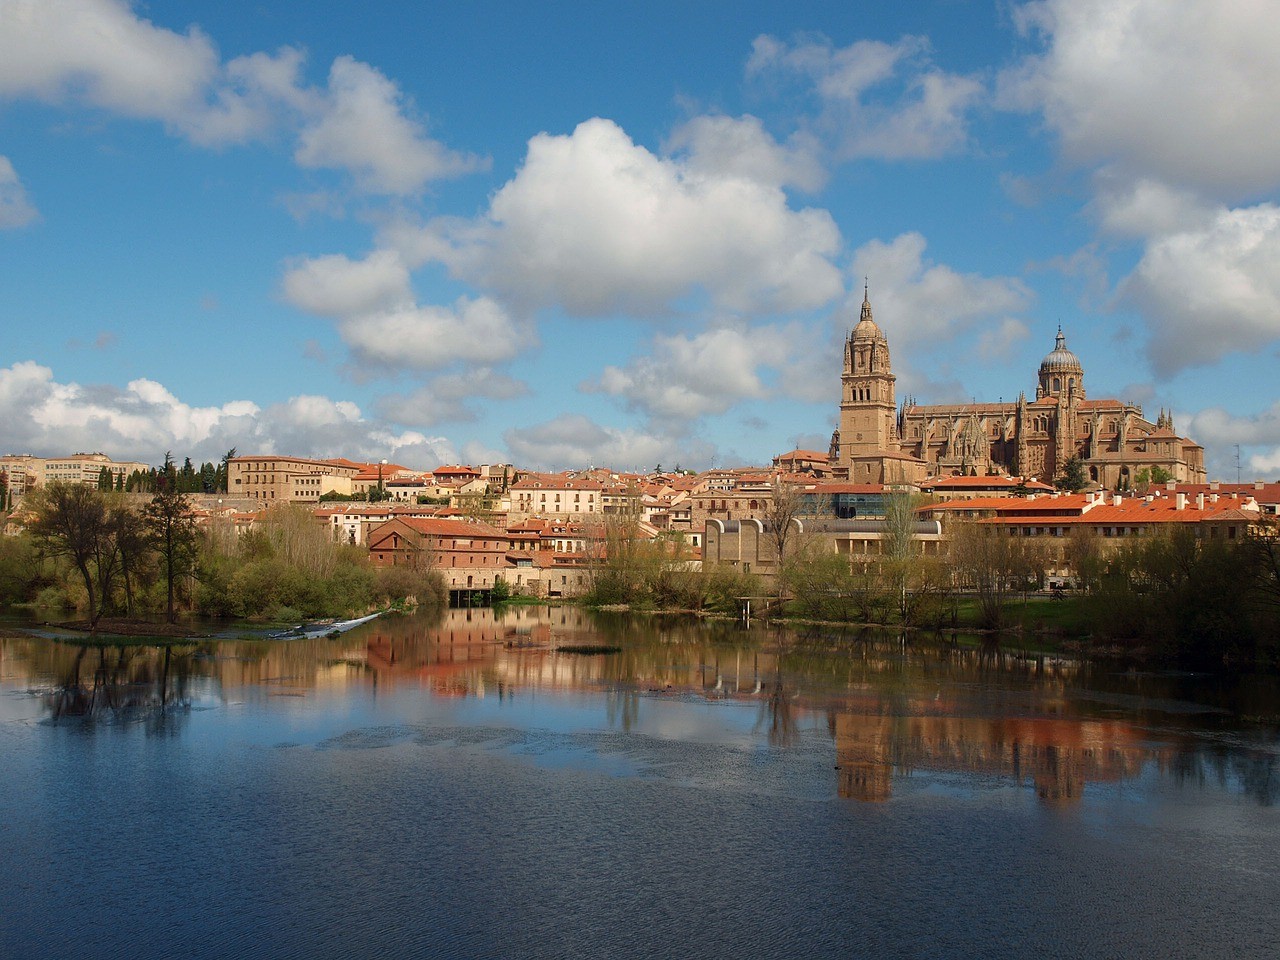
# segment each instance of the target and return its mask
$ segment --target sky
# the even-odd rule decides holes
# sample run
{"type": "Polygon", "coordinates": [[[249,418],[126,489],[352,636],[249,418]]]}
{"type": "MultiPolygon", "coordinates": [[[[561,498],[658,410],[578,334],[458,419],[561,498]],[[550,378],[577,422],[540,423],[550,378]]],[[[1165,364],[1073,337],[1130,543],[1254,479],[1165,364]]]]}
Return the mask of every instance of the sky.
{"type": "Polygon", "coordinates": [[[1106,0],[855,2],[500,3],[0,0],[0,452],[46,456],[99,450],[119,459],[219,459],[227,451],[381,460],[427,470],[446,463],[512,462],[523,468],[700,469],[764,463],[793,447],[824,450],[837,421],[842,346],[866,291],[891,347],[899,401],[994,401],[1034,393],[1037,367],[1060,325],[1084,367],[1087,393],[1172,410],[1178,431],[1204,444],[1211,478],[1280,478],[1280,57],[1280,21],[1270,0],[1106,0]]]}

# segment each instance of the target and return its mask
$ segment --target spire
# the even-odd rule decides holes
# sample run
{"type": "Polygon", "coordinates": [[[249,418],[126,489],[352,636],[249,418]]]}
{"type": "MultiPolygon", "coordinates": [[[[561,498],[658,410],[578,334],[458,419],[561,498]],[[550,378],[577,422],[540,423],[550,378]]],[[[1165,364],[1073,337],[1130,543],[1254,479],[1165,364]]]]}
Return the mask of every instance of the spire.
{"type": "Polygon", "coordinates": [[[1065,337],[1062,331],[1061,325],[1059,322],[1055,343],[1055,349],[1060,350],[1065,348],[1065,337]]]}
{"type": "Polygon", "coordinates": [[[864,299],[861,310],[860,321],[867,321],[872,320],[872,311],[869,299],[869,280],[864,277],[864,299]]]}

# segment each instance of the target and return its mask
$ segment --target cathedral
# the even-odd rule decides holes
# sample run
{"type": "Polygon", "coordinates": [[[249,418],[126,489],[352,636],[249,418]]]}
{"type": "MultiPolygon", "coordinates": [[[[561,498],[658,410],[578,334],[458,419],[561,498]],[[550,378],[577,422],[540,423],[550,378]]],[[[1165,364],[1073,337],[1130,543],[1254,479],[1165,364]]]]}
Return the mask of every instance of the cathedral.
{"type": "Polygon", "coordinates": [[[1021,393],[1014,402],[919,405],[909,398],[898,407],[887,339],[875,321],[865,292],[860,318],[845,342],[838,430],[833,434],[829,457],[833,477],[855,483],[917,483],[929,476],[1005,474],[1053,482],[1073,455],[1081,459],[1087,480],[1107,489],[1127,490],[1144,478],[1166,476],[1181,483],[1205,482],[1203,447],[1174,433],[1172,415],[1162,410],[1154,423],[1144,418],[1142,407],[1114,399],[1089,399],[1086,393],[1083,368],[1059,327],[1054,348],[1040,363],[1034,400],[1021,393]]]}

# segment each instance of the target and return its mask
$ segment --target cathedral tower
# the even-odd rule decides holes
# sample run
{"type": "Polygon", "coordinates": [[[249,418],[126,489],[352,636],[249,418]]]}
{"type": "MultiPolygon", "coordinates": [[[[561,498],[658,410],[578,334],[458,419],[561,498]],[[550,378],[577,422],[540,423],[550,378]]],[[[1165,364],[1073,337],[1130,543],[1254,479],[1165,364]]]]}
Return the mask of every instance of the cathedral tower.
{"type": "Polygon", "coordinates": [[[859,321],[850,334],[845,344],[838,446],[839,464],[846,466],[854,459],[898,449],[897,414],[894,383],[887,340],[873,319],[866,288],[859,321]]]}

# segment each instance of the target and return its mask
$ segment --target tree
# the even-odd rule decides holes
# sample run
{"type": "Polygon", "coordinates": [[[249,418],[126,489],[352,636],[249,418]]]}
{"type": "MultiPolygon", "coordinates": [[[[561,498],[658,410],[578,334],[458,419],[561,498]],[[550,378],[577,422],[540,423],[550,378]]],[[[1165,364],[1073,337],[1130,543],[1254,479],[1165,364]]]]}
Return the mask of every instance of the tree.
{"type": "Polygon", "coordinates": [[[229,461],[235,458],[237,451],[237,447],[233,447],[225,453],[219,465],[215,480],[215,492],[227,493],[229,485],[229,461]]]}
{"type": "Polygon", "coordinates": [[[1063,465],[1062,473],[1054,482],[1055,487],[1066,492],[1074,493],[1083,489],[1088,482],[1085,472],[1084,463],[1079,456],[1073,455],[1067,459],[1063,465]]]}
{"type": "Polygon", "coordinates": [[[35,518],[29,528],[47,555],[67,557],[79,573],[86,591],[90,629],[95,630],[102,611],[100,601],[109,590],[114,569],[114,545],[109,534],[106,498],[96,489],[81,484],[56,481],[42,488],[33,499],[35,518]]]}
{"type": "Polygon", "coordinates": [[[1031,544],[1027,538],[1015,536],[1018,529],[972,521],[959,521],[952,527],[950,546],[952,565],[964,584],[973,590],[976,596],[980,622],[983,627],[997,630],[1005,625],[1005,600],[1037,578],[1043,569],[1039,549],[1031,544]]]}
{"type": "Polygon", "coordinates": [[[97,482],[97,489],[101,491],[110,491],[114,488],[113,479],[110,470],[104,465],[100,471],[97,482]]]}
{"type": "Polygon", "coordinates": [[[804,501],[804,490],[802,486],[787,483],[780,477],[775,479],[771,497],[762,512],[762,519],[765,529],[765,535],[773,547],[776,560],[778,600],[782,599],[785,589],[785,579],[782,573],[788,558],[787,548],[792,536],[799,528],[798,519],[802,512],[804,501]]]}
{"type": "Polygon", "coordinates": [[[179,577],[192,571],[195,565],[197,533],[189,501],[179,487],[179,480],[171,457],[167,452],[164,464],[158,477],[156,492],[144,511],[144,520],[161,560],[167,592],[166,616],[169,622],[175,621],[175,586],[179,577]]]}
{"type": "Polygon", "coordinates": [[[885,534],[883,542],[885,574],[897,598],[899,617],[904,624],[910,621],[908,596],[915,567],[919,558],[919,546],[915,536],[916,530],[918,498],[906,492],[893,492],[885,494],[885,534]]]}

